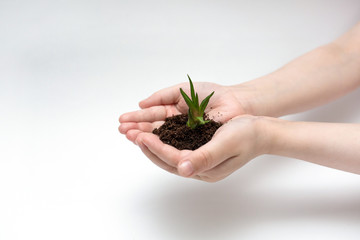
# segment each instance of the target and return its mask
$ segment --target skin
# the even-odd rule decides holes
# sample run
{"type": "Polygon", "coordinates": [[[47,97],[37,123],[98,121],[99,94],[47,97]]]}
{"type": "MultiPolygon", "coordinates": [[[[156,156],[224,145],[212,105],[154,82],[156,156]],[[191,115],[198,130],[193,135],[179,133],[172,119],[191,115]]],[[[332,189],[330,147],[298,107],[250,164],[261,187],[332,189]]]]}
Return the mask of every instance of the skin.
{"type": "Polygon", "coordinates": [[[270,74],[238,85],[226,86],[210,83],[194,83],[201,100],[213,91],[217,92],[208,103],[208,114],[218,121],[225,123],[215,134],[211,141],[195,151],[180,151],[168,145],[162,143],[151,131],[162,124],[165,118],[172,115],[187,112],[187,107],[179,92],[180,87],[189,92],[188,83],[184,83],[168,88],[159,91],[139,103],[141,110],[124,114],[119,117],[120,124],[119,131],[131,141],[138,145],[147,157],[160,167],[172,173],[185,177],[190,177],[210,182],[219,181],[241,167],[253,158],[263,154],[271,154],[300,159],[325,166],[350,172],[360,174],[360,124],[300,122],[291,122],[275,118],[284,115],[305,111],[324,104],[342,96],[360,86],[360,22],[355,27],[334,41],[311,51],[296,59],[270,74]]]}

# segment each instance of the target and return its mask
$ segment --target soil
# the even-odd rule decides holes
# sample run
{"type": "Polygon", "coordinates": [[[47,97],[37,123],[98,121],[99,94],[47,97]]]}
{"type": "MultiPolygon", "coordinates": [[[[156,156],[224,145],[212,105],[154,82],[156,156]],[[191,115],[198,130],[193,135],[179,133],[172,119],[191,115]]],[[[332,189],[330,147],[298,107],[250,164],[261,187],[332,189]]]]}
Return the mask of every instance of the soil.
{"type": "Polygon", "coordinates": [[[177,115],[167,118],[166,119],[164,124],[158,128],[154,129],[153,133],[159,136],[160,140],[166,144],[168,144],[180,150],[188,149],[189,150],[194,150],[205,144],[210,141],[217,129],[223,125],[210,119],[206,115],[204,118],[205,120],[209,120],[209,122],[194,129],[192,129],[186,125],[188,114],[182,114],[181,115],[177,115]]]}

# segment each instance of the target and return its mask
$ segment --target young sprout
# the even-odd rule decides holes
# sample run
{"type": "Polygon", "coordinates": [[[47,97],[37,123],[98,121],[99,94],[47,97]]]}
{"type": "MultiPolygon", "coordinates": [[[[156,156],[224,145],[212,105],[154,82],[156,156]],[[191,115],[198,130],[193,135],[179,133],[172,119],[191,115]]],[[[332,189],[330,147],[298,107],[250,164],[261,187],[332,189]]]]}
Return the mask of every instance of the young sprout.
{"type": "Polygon", "coordinates": [[[199,104],[198,94],[196,93],[195,92],[193,84],[189,76],[190,75],[187,75],[190,83],[191,96],[191,100],[189,97],[180,87],[180,92],[189,108],[188,111],[188,117],[187,126],[193,129],[210,121],[205,121],[203,117],[205,109],[210,99],[214,93],[213,91],[210,95],[209,95],[202,101],[200,105],[199,104]]]}

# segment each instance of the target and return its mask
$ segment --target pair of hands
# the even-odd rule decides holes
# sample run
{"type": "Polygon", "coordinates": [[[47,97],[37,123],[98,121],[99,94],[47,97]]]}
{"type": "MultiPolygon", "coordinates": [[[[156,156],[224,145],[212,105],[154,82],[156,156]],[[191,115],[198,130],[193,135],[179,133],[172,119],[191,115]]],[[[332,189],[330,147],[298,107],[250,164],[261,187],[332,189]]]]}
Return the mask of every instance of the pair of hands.
{"type": "Polygon", "coordinates": [[[154,163],[161,168],[169,172],[185,177],[189,177],[210,182],[214,182],[223,179],[255,157],[264,153],[266,147],[263,143],[259,118],[261,118],[246,114],[250,114],[244,104],[239,98],[234,88],[211,83],[194,83],[201,100],[212,91],[216,91],[207,107],[209,116],[215,120],[226,124],[217,130],[211,141],[194,151],[186,150],[179,150],[169,145],[163,143],[156,135],[152,134],[152,130],[160,126],[164,123],[165,118],[182,113],[186,113],[188,108],[180,93],[179,88],[183,88],[185,92],[189,92],[188,83],[183,83],[178,85],[158,91],[146,99],[139,103],[141,110],[122,114],[119,119],[120,123],[119,129],[120,133],[125,134],[128,139],[140,147],[143,153],[154,163]]]}

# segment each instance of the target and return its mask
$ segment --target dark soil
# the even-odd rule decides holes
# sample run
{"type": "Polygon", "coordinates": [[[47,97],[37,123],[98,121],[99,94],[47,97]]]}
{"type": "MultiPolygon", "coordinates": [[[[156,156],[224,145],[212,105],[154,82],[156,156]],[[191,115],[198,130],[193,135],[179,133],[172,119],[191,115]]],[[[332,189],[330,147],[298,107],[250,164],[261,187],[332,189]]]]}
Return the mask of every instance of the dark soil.
{"type": "MultiPolygon", "coordinates": [[[[186,125],[188,114],[182,114],[166,118],[166,119],[164,124],[158,128],[154,129],[153,133],[159,136],[160,140],[166,144],[168,144],[180,150],[188,149],[189,150],[194,150],[205,144],[210,141],[217,129],[223,125],[219,122],[211,121],[194,129],[192,129],[186,125]]],[[[206,115],[205,120],[209,120],[206,115]]]]}

